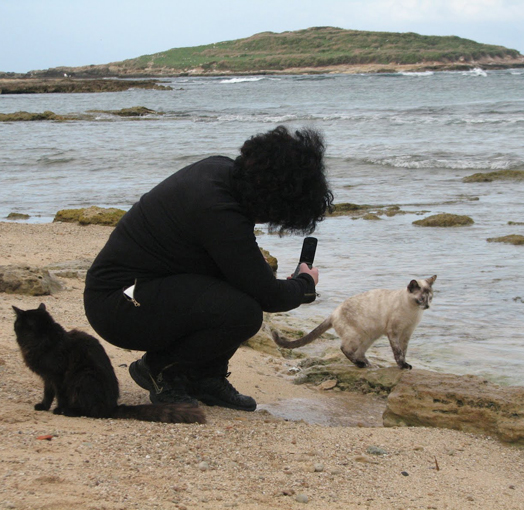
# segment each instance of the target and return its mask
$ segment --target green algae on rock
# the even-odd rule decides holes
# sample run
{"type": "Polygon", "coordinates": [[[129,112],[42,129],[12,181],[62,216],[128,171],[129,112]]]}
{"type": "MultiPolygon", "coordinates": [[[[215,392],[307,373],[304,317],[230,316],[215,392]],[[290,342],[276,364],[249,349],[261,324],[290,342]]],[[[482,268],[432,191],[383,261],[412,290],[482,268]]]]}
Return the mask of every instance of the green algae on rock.
{"type": "Polygon", "coordinates": [[[328,215],[335,216],[350,215],[356,213],[362,213],[369,210],[373,206],[368,205],[362,205],[351,203],[340,203],[335,205],[334,203],[332,212],[328,215]]]}
{"type": "Polygon", "coordinates": [[[69,120],[69,118],[64,116],[58,115],[51,111],[45,111],[42,113],[36,113],[21,111],[13,113],[0,114],[0,122],[7,122],[30,121],[40,121],[51,120],[58,121],[69,120]]]}
{"type": "Polygon", "coordinates": [[[496,242],[517,245],[524,245],[524,236],[520,235],[512,234],[513,235],[508,235],[500,237],[494,238],[488,238],[487,241],[490,242],[496,242]]]}
{"type": "Polygon", "coordinates": [[[125,213],[127,211],[115,208],[103,208],[92,206],[92,207],[80,209],[66,209],[58,211],[53,221],[56,222],[63,222],[78,223],[81,225],[95,224],[109,226],[115,226],[125,213]]]}
{"type": "Polygon", "coordinates": [[[462,215],[458,215],[446,213],[443,213],[430,216],[421,220],[414,221],[413,224],[415,225],[427,227],[443,227],[466,226],[472,225],[474,223],[473,219],[468,216],[462,215]]]}
{"type": "Polygon", "coordinates": [[[12,212],[7,215],[6,219],[11,220],[26,220],[30,218],[30,215],[21,213],[12,212]]]}
{"type": "Polygon", "coordinates": [[[383,205],[373,205],[349,203],[338,203],[333,206],[332,212],[327,214],[327,216],[351,216],[355,219],[362,218],[368,220],[376,220],[381,219],[380,216],[392,217],[401,214],[409,214],[406,212],[401,210],[400,206],[396,205],[391,205],[387,206],[383,205]]]}
{"type": "Polygon", "coordinates": [[[509,169],[497,171],[482,173],[477,173],[463,178],[463,182],[467,183],[480,182],[491,182],[497,180],[504,180],[519,181],[524,180],[524,170],[509,169]]]}
{"type": "Polygon", "coordinates": [[[367,220],[381,220],[381,219],[377,214],[371,213],[367,213],[362,216],[362,219],[367,220]]]}

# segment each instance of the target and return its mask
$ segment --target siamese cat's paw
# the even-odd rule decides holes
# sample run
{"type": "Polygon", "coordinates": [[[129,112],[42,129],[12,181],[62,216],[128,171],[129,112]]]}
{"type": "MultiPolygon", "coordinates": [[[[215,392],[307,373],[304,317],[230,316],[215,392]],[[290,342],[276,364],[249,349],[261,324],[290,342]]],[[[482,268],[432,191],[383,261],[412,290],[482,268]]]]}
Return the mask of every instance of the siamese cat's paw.
{"type": "Polygon", "coordinates": [[[406,362],[404,362],[399,366],[400,369],[404,369],[411,370],[413,366],[406,362]]]}
{"type": "Polygon", "coordinates": [[[49,406],[47,406],[43,403],[38,403],[34,405],[34,410],[39,411],[47,411],[49,408],[49,406]]]}

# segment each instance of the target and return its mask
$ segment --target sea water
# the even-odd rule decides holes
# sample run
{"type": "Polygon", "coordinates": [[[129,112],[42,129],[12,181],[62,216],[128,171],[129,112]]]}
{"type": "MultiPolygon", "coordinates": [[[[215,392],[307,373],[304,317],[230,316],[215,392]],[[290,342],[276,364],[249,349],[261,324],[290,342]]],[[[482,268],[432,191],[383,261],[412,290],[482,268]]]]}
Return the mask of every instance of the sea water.
{"type": "MultiPolygon", "coordinates": [[[[293,320],[307,330],[328,315],[344,298],[374,288],[401,288],[413,278],[425,278],[437,273],[433,306],[427,310],[409,345],[408,361],[416,367],[461,374],[472,373],[502,384],[524,384],[524,247],[486,241],[490,238],[524,233],[524,182],[464,183],[463,178],[474,173],[510,169],[524,169],[524,70],[465,72],[346,75],[217,77],[185,77],[162,80],[173,89],[166,91],[134,89],[119,93],[0,95],[0,113],[53,111],[58,114],[84,116],[84,120],[57,122],[0,122],[0,219],[12,212],[30,213],[30,222],[51,222],[58,209],[94,206],[129,208],[143,193],[183,166],[215,153],[235,157],[245,138],[283,124],[291,128],[307,126],[322,130],[327,142],[326,161],[336,201],[377,206],[398,205],[404,213],[372,222],[347,216],[327,218],[314,233],[319,239],[316,262],[320,270],[319,299],[290,313],[293,320]],[[416,219],[443,212],[470,216],[476,222],[470,227],[426,228],[413,225],[416,219]],[[121,118],[105,112],[134,106],[144,106],[160,113],[137,119],[121,118]]],[[[278,258],[280,278],[290,274],[295,268],[303,239],[296,236],[281,237],[262,233],[258,243],[278,258]]],[[[369,355],[394,363],[386,338],[370,349],[369,355]]],[[[310,345],[311,353],[338,344],[334,341],[310,345]]]]}

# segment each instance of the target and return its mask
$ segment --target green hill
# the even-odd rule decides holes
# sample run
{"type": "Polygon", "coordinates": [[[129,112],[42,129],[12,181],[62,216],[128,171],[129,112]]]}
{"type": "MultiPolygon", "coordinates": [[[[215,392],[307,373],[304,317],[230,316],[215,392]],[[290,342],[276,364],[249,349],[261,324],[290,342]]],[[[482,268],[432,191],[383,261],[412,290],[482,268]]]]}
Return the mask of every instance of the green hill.
{"type": "Polygon", "coordinates": [[[105,65],[76,68],[60,68],[60,72],[75,71],[90,75],[170,75],[190,72],[200,74],[279,72],[304,69],[315,70],[345,66],[416,66],[443,68],[453,65],[471,66],[480,65],[508,67],[508,63],[515,62],[524,65],[524,58],[518,51],[500,46],[483,44],[455,36],[426,36],[413,33],[397,33],[348,30],[330,27],[317,27],[298,31],[278,33],[266,32],[257,34],[247,38],[194,47],[176,48],[154,54],[105,65]]]}

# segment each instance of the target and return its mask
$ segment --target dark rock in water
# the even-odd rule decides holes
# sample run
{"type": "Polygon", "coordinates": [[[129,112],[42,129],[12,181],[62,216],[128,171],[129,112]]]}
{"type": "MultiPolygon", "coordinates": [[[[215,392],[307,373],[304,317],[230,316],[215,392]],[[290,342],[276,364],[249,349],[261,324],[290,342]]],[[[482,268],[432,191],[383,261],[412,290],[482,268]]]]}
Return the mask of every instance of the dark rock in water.
{"type": "Polygon", "coordinates": [[[26,220],[30,218],[30,215],[21,213],[17,213],[13,212],[11,214],[10,212],[6,218],[6,219],[11,220],[26,220]]]}
{"type": "Polygon", "coordinates": [[[149,115],[163,115],[163,113],[158,112],[154,110],[141,106],[134,106],[136,107],[125,108],[118,110],[88,110],[89,113],[102,113],[120,116],[121,117],[141,117],[149,115]]]}
{"type": "Polygon", "coordinates": [[[414,221],[413,224],[415,225],[427,227],[443,227],[466,226],[471,225],[475,222],[469,216],[444,213],[430,216],[421,220],[414,221]]]}
{"type": "Polygon", "coordinates": [[[63,78],[34,78],[12,79],[0,79],[0,94],[20,94],[43,93],[82,93],[105,92],[113,92],[124,91],[134,88],[161,90],[172,90],[172,87],[159,84],[157,80],[129,80],[107,79],[80,79],[68,77],[63,78]]]}
{"type": "Polygon", "coordinates": [[[388,397],[386,410],[383,417],[384,426],[419,426],[447,428],[473,433],[479,433],[494,436],[505,442],[520,444],[524,445],[524,387],[502,387],[489,382],[479,377],[470,375],[462,376],[432,372],[423,370],[403,371],[402,376],[388,397]]]}
{"type": "Polygon", "coordinates": [[[511,244],[516,245],[524,245],[524,236],[520,235],[516,235],[514,233],[513,235],[509,235],[501,237],[493,238],[488,238],[487,241],[490,242],[495,242],[511,244]]]}
{"type": "Polygon", "coordinates": [[[524,180],[524,170],[509,169],[499,171],[478,173],[463,178],[463,182],[467,183],[478,182],[491,182],[497,180],[502,180],[519,181],[524,180]]]}
{"type": "Polygon", "coordinates": [[[51,275],[47,269],[24,266],[0,266],[0,292],[4,292],[10,294],[22,294],[34,296],[49,295],[62,289],[60,282],[55,277],[51,275]]]}
{"type": "Polygon", "coordinates": [[[138,106],[136,107],[126,108],[116,111],[112,111],[113,114],[123,117],[134,117],[138,116],[139,117],[149,115],[161,115],[155,111],[142,106],[138,106]]]}
{"type": "Polygon", "coordinates": [[[115,226],[125,213],[127,211],[115,208],[103,208],[92,206],[92,207],[81,209],[69,209],[58,211],[53,221],[56,222],[69,222],[78,223],[82,225],[95,224],[109,226],[115,226]]]}
{"type": "Polygon", "coordinates": [[[68,118],[63,116],[58,115],[51,111],[45,111],[42,113],[36,113],[21,111],[19,111],[14,113],[0,114],[0,122],[32,121],[53,120],[55,121],[68,120],[68,118]]]}
{"type": "Polygon", "coordinates": [[[350,215],[356,213],[356,212],[361,213],[364,211],[367,211],[373,207],[369,205],[362,205],[351,203],[337,203],[339,204],[334,204],[332,212],[330,214],[331,216],[350,215]]]}

